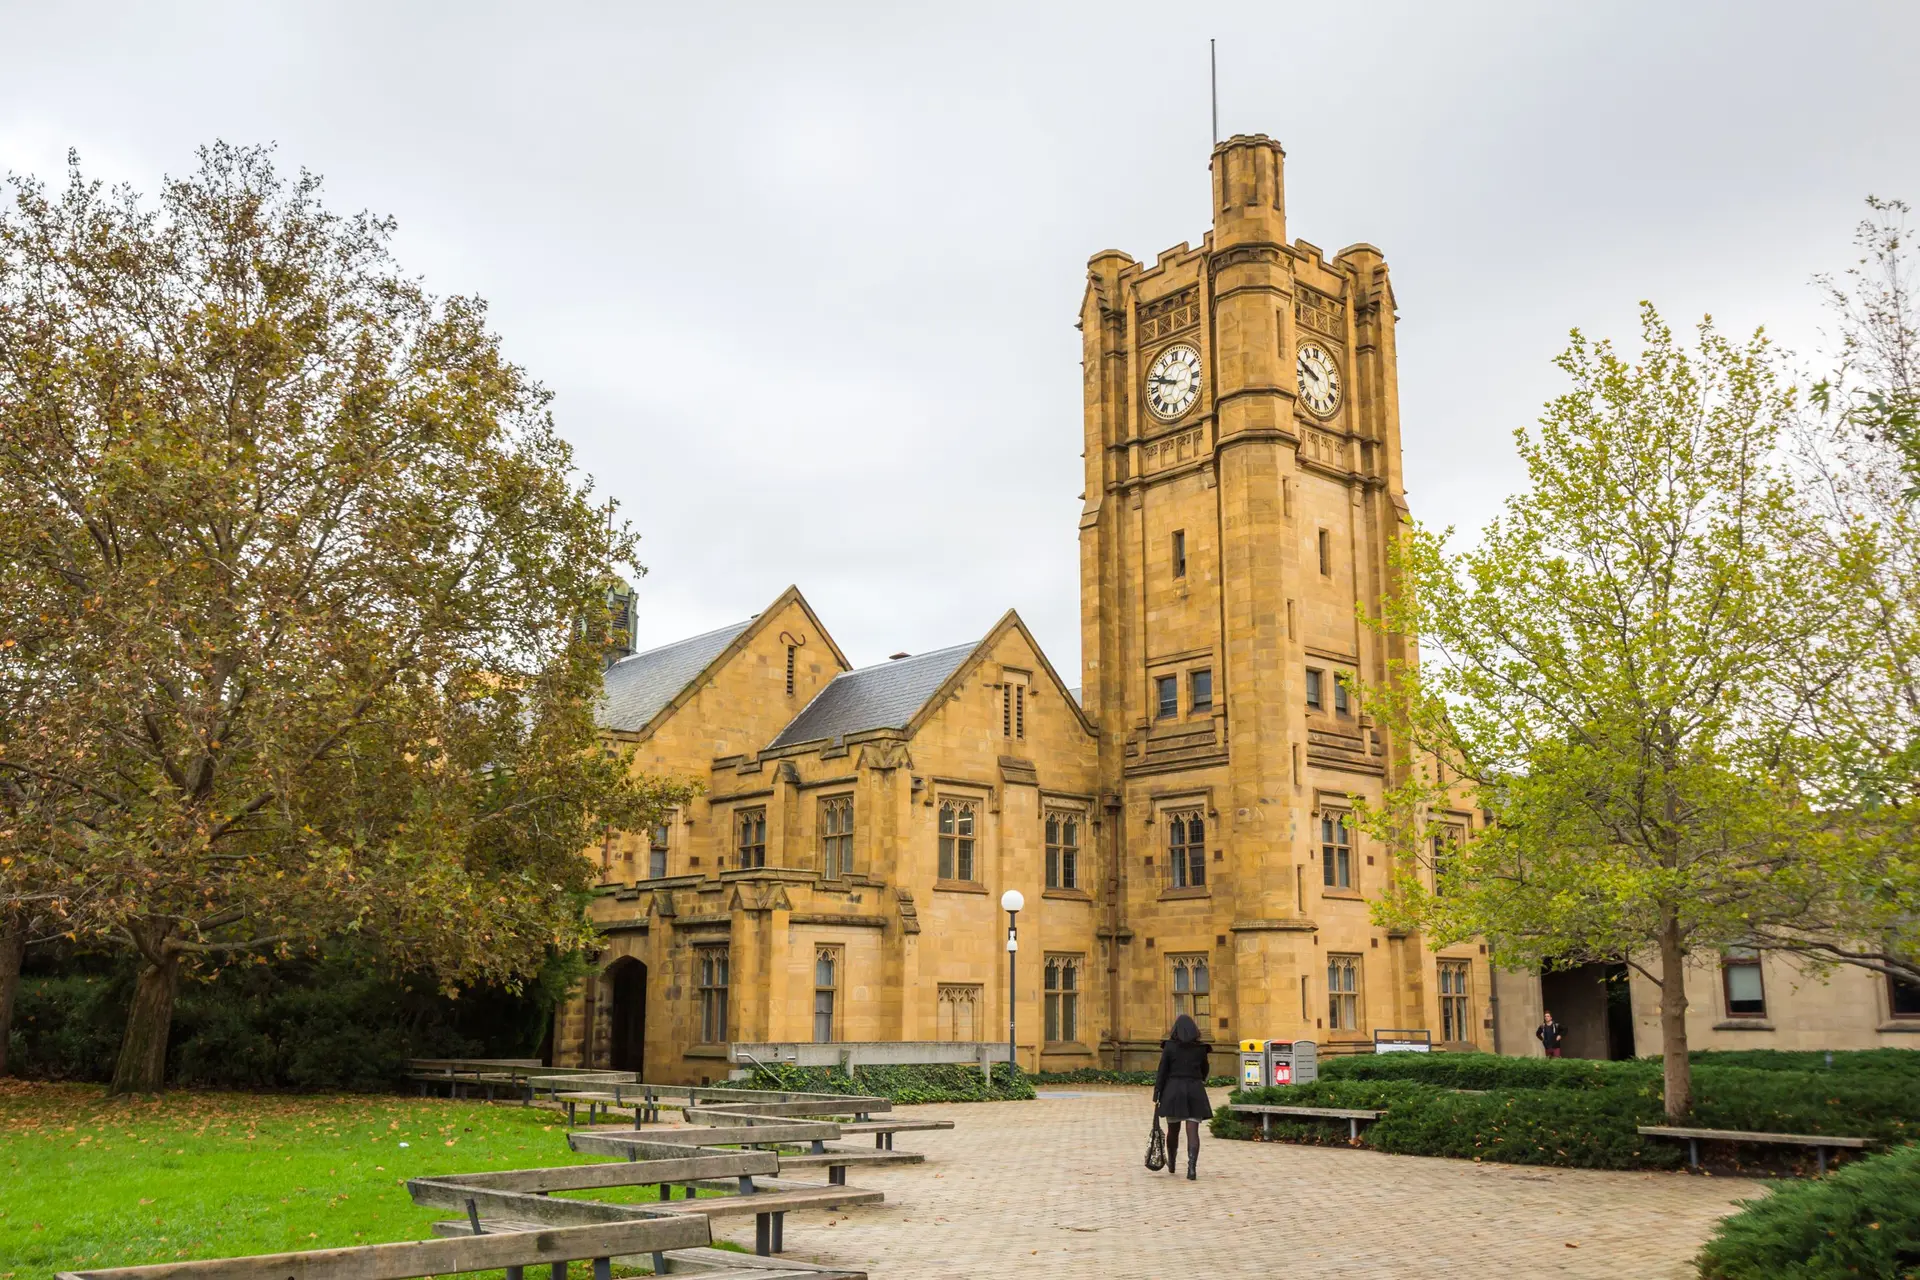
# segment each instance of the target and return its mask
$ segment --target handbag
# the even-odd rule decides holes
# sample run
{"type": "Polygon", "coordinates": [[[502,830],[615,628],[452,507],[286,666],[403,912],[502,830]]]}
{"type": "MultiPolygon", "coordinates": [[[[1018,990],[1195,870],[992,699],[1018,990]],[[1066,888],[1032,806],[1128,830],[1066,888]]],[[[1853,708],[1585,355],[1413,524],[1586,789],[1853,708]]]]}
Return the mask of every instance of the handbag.
{"type": "Polygon", "coordinates": [[[1145,1167],[1152,1171],[1159,1171],[1167,1166],[1166,1141],[1157,1112],[1153,1118],[1149,1144],[1145,1160],[1145,1167]]]}

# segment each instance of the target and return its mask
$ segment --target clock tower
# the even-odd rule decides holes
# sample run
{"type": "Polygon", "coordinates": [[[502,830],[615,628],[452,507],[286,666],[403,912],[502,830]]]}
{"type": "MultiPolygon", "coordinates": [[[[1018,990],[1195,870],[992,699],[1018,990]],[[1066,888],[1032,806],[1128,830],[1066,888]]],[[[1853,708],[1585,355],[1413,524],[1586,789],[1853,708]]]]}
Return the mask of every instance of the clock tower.
{"type": "Polygon", "coordinates": [[[1100,954],[1107,1056],[1123,1067],[1148,1066],[1172,1014],[1191,1012],[1217,1047],[1248,1037],[1363,1043],[1374,1028],[1431,1025],[1432,960],[1416,938],[1375,929],[1366,902],[1387,888],[1390,860],[1348,822],[1355,796],[1380,801],[1394,756],[1357,693],[1357,682],[1378,683],[1411,649],[1360,624],[1359,615],[1379,615],[1388,548],[1407,518],[1401,475],[1393,294],[1381,252],[1357,243],[1332,256],[1287,236],[1283,148],[1263,135],[1219,142],[1211,155],[1213,226],[1196,248],[1181,243],[1147,265],[1115,250],[1093,256],[1080,321],[1084,344],[1086,489],[1080,523],[1084,707],[1101,728],[1100,954]]]}

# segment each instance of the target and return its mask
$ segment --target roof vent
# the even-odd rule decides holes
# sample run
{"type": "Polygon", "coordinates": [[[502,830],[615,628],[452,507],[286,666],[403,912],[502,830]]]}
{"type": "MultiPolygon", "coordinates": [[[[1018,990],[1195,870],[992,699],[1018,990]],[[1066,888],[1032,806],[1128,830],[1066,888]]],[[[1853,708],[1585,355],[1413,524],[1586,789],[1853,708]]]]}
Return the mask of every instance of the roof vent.
{"type": "Polygon", "coordinates": [[[905,652],[899,652],[889,655],[889,661],[894,661],[909,658],[911,655],[905,652]]]}

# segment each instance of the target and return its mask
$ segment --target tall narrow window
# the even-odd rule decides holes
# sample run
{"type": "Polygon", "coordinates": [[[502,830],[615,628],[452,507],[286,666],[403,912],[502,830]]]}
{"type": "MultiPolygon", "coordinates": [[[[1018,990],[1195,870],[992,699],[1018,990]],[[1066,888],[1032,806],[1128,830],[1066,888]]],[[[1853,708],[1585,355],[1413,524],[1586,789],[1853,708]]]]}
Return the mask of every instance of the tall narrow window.
{"type": "Polygon", "coordinates": [[[1319,669],[1307,668],[1305,672],[1305,701],[1309,708],[1319,710],[1323,705],[1323,674],[1319,669]]]}
{"type": "Polygon", "coordinates": [[[1205,821],[1199,810],[1168,815],[1168,860],[1171,888],[1203,888],[1206,882],[1205,841],[1205,821]]]}
{"type": "Polygon", "coordinates": [[[822,872],[829,879],[851,876],[853,870],[854,805],[852,796],[837,796],[821,799],[819,810],[822,872]]]}
{"type": "Polygon", "coordinates": [[[1319,573],[1324,576],[1332,576],[1330,534],[1323,529],[1318,531],[1317,544],[1319,573]]]}
{"type": "Polygon", "coordinates": [[[649,845],[649,854],[648,877],[653,880],[667,876],[667,869],[670,829],[668,824],[659,824],[652,829],[649,845]]]}
{"type": "Polygon", "coordinates": [[[833,947],[821,947],[816,949],[814,981],[814,1042],[827,1043],[834,1041],[836,1002],[841,961],[840,949],[833,947]]]}
{"type": "Polygon", "coordinates": [[[1025,685],[1011,680],[1001,686],[1002,694],[1003,736],[1024,741],[1025,685]]]}
{"type": "Polygon", "coordinates": [[[1435,895],[1444,896],[1456,875],[1459,851],[1464,839],[1464,829],[1453,826],[1446,826],[1439,829],[1432,837],[1432,861],[1435,895]]]}
{"type": "Polygon", "coordinates": [[[1047,888],[1068,889],[1078,888],[1077,866],[1080,841],[1080,815],[1070,811],[1048,810],[1045,821],[1046,870],[1046,884],[1047,888]]]}
{"type": "Polygon", "coordinates": [[[1171,969],[1172,1011],[1175,1017],[1184,1014],[1192,1016],[1201,1027],[1204,1035],[1210,1015],[1210,987],[1207,958],[1203,955],[1169,956],[1171,969]]]}
{"type": "Polygon", "coordinates": [[[1189,702],[1190,714],[1197,714],[1210,711],[1213,705],[1213,689],[1210,669],[1197,669],[1189,673],[1189,702]]]}
{"type": "Polygon", "coordinates": [[[946,800],[940,804],[938,814],[938,877],[943,880],[971,881],[975,880],[975,806],[970,802],[946,800]]]}
{"type": "Polygon", "coordinates": [[[1321,821],[1321,836],[1324,886],[1341,889],[1353,888],[1350,829],[1346,814],[1323,814],[1321,821]]]}
{"type": "Polygon", "coordinates": [[[1728,1017],[1764,1017],[1766,1013],[1763,978],[1759,953],[1751,948],[1729,947],[1722,956],[1722,971],[1727,1013],[1728,1017]]]}
{"type": "Polygon", "coordinates": [[[953,985],[941,984],[937,991],[937,1023],[939,1038],[948,1042],[977,1040],[981,1028],[980,1018],[981,987],[974,985],[953,985]]]}
{"type": "Polygon", "coordinates": [[[698,1001],[702,1043],[713,1044],[726,1043],[728,1038],[728,1009],[729,955],[727,947],[699,947],[695,953],[698,1001]]]}
{"type": "Polygon", "coordinates": [[[785,683],[785,692],[787,696],[792,696],[795,691],[796,661],[796,646],[789,644],[786,648],[785,683]]]}
{"type": "Polygon", "coordinates": [[[1173,719],[1178,713],[1178,683],[1174,675],[1156,677],[1154,682],[1155,688],[1156,719],[1173,719]]]}
{"type": "Polygon", "coordinates": [[[1183,578],[1187,571],[1186,540],[1184,530],[1176,530],[1172,535],[1172,577],[1183,578]]]}
{"type": "Polygon", "coordinates": [[[1346,677],[1347,673],[1335,672],[1333,686],[1333,701],[1335,713],[1344,715],[1349,713],[1350,708],[1348,683],[1346,677]]]}
{"type": "Polygon", "coordinates": [[[1361,957],[1357,955],[1328,954],[1329,1030],[1355,1031],[1359,1029],[1359,978],[1361,957]]]}
{"type": "Polygon", "coordinates": [[[737,822],[736,867],[743,869],[764,868],[766,859],[766,815],[764,807],[739,811],[737,822]]]}
{"type": "Polygon", "coordinates": [[[1051,955],[1046,958],[1044,972],[1044,997],[1045,1037],[1048,1042],[1072,1042],[1077,1040],[1077,1009],[1079,957],[1051,955]]]}
{"type": "Polygon", "coordinates": [[[1442,1041],[1452,1043],[1470,1042],[1474,1039],[1470,1018],[1470,962],[1442,960],[1437,963],[1439,985],[1442,1041]]]}

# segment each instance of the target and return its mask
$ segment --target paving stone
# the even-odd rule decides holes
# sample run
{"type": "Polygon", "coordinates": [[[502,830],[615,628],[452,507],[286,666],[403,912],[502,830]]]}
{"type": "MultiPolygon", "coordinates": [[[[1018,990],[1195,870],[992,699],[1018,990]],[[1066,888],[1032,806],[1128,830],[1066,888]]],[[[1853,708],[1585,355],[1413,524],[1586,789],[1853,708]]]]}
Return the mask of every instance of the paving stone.
{"type": "Polygon", "coordinates": [[[1146,1090],[1082,1087],[1037,1101],[895,1108],[895,1117],[953,1119],[957,1127],[900,1139],[929,1157],[924,1165],[859,1170],[858,1184],[886,1192],[886,1204],[840,1213],[792,1214],[786,1233],[791,1258],[863,1267],[877,1280],[922,1280],[1026,1274],[1042,1277],[1283,1276],[1290,1280],[1390,1277],[1477,1280],[1513,1275],[1639,1280],[1691,1278],[1689,1260],[1717,1219],[1765,1184],[1671,1173],[1629,1173],[1539,1168],[1390,1155],[1362,1150],[1214,1141],[1203,1132],[1198,1182],[1173,1177],[1142,1166],[1151,1109],[1146,1090]]]}

